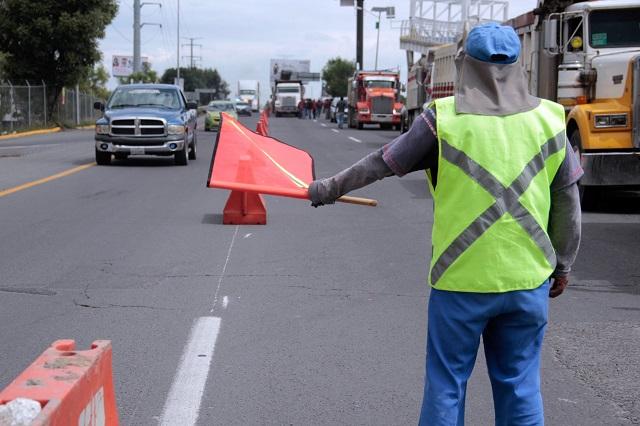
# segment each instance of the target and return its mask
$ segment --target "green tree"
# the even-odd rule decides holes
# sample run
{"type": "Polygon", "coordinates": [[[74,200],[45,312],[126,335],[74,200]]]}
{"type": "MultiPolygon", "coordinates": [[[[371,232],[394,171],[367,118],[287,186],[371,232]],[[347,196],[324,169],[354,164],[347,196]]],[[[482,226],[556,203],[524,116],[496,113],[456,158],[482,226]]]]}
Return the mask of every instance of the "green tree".
{"type": "Polygon", "coordinates": [[[98,40],[104,37],[106,27],[116,15],[118,9],[117,0],[86,1],[76,0],[1,0],[0,5],[0,46],[7,55],[4,69],[6,78],[17,81],[45,82],[51,89],[47,91],[49,107],[54,105],[63,87],[75,85],[86,79],[101,56],[98,47],[98,40]]]}
{"type": "Polygon", "coordinates": [[[122,84],[129,84],[130,82],[137,83],[158,83],[158,77],[157,72],[152,69],[148,63],[143,63],[143,71],[135,72],[128,76],[124,77],[118,77],[119,83],[122,84]]]}
{"type": "Polygon", "coordinates": [[[348,78],[352,77],[355,71],[355,63],[338,57],[329,60],[324,67],[322,71],[322,78],[325,82],[326,92],[333,97],[343,96],[347,96],[348,88],[348,78]]]}
{"type": "Polygon", "coordinates": [[[79,84],[81,90],[93,92],[95,96],[105,100],[109,97],[110,93],[106,86],[110,76],[106,68],[102,64],[98,64],[90,71],[88,77],[79,84]]]}
{"type": "MultiPolygon", "coordinates": [[[[184,91],[194,91],[199,88],[215,89],[216,93],[215,99],[224,99],[228,97],[230,92],[227,82],[223,80],[216,69],[208,68],[203,69],[197,68],[184,68],[180,67],[180,77],[184,79],[184,91]]],[[[168,68],[163,74],[161,78],[161,83],[173,84],[176,76],[176,68],[168,68]]]]}

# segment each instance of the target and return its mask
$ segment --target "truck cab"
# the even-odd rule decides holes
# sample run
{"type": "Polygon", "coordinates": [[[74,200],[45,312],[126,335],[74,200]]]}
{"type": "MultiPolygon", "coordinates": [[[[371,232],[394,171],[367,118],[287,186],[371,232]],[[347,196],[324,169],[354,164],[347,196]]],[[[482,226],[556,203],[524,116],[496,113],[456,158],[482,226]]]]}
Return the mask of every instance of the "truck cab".
{"type": "MultiPolygon", "coordinates": [[[[640,81],[640,1],[635,0],[582,1],[571,5],[562,10],[554,10],[545,17],[543,40],[545,54],[555,58],[557,62],[557,78],[546,83],[540,76],[532,75],[538,82],[538,93],[542,86],[556,83],[555,100],[566,107],[567,115],[567,134],[575,151],[580,157],[585,174],[581,182],[581,187],[602,186],[640,186],[640,81]]],[[[539,68],[539,74],[544,74],[544,69],[539,68]]]]}
{"type": "Polygon", "coordinates": [[[381,128],[387,129],[393,126],[400,131],[402,105],[399,101],[400,84],[399,79],[399,73],[382,71],[357,71],[353,78],[349,79],[348,103],[349,107],[348,122],[350,127],[356,127],[361,130],[365,124],[379,124],[381,128]]]}
{"type": "Polygon", "coordinates": [[[304,87],[301,80],[279,80],[275,82],[274,91],[274,109],[276,117],[279,117],[286,114],[289,115],[298,115],[298,104],[303,99],[304,93],[304,87]]]}

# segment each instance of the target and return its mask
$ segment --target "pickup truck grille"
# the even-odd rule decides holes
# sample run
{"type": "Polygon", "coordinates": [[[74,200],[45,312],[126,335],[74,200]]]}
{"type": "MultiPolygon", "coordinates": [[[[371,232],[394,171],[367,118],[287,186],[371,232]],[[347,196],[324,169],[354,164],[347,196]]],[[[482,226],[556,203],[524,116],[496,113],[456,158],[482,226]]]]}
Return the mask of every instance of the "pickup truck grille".
{"type": "Polygon", "coordinates": [[[392,114],[393,106],[393,99],[389,97],[381,96],[371,97],[372,105],[372,114],[392,114]]]}
{"type": "Polygon", "coordinates": [[[132,136],[165,136],[165,121],[160,119],[134,118],[128,118],[126,119],[114,119],[111,123],[111,134],[115,135],[132,136]]]}
{"type": "Polygon", "coordinates": [[[640,56],[636,56],[633,60],[633,81],[632,104],[632,126],[633,124],[632,133],[632,143],[635,148],[640,148],[640,56]]]}

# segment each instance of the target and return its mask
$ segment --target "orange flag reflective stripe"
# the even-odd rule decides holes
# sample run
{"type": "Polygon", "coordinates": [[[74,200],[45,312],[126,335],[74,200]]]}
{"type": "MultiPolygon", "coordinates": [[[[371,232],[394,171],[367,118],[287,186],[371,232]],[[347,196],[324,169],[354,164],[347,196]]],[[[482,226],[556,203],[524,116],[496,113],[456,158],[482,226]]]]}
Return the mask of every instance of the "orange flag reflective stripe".
{"type": "Polygon", "coordinates": [[[248,129],[232,117],[222,112],[221,123],[214,150],[207,185],[208,187],[308,199],[308,186],[314,179],[313,159],[307,152],[284,143],[270,137],[260,135],[248,129]]]}

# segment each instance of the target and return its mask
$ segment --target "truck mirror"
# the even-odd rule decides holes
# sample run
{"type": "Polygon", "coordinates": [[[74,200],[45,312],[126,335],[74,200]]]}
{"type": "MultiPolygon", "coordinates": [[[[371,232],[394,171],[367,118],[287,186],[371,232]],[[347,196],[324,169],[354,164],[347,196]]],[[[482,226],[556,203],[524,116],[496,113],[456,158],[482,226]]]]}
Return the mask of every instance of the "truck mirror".
{"type": "Polygon", "coordinates": [[[544,48],[548,53],[553,54],[560,54],[558,40],[558,33],[559,19],[548,19],[544,21],[544,48]]]}
{"type": "Polygon", "coordinates": [[[96,110],[104,111],[104,104],[102,102],[96,101],[98,102],[94,102],[93,108],[96,110]]]}
{"type": "Polygon", "coordinates": [[[188,110],[197,109],[197,102],[194,102],[190,101],[188,102],[187,103],[187,108],[188,110]]]}

